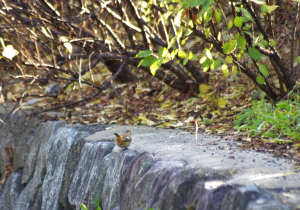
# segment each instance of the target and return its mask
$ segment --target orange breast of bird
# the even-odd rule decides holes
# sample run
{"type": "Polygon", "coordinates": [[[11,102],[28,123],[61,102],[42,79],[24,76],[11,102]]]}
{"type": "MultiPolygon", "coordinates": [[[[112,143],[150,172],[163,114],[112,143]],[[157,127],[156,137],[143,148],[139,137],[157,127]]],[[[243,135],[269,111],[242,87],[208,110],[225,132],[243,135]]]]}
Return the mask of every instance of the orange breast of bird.
{"type": "Polygon", "coordinates": [[[118,146],[123,149],[125,149],[129,147],[131,143],[132,139],[131,138],[131,133],[128,129],[126,132],[125,130],[125,133],[120,135],[116,133],[113,134],[116,136],[116,142],[117,146],[118,146]]]}

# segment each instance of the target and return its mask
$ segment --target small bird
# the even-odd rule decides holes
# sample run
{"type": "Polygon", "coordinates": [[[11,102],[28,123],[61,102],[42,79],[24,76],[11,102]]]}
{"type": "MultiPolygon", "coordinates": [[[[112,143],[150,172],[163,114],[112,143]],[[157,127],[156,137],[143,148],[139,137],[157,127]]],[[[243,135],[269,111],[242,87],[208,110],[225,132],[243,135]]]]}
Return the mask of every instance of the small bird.
{"type": "Polygon", "coordinates": [[[132,140],[131,136],[131,132],[130,130],[126,130],[124,134],[118,135],[120,134],[114,133],[114,134],[116,137],[116,142],[117,146],[118,146],[123,149],[127,149],[130,145],[132,140]]]}

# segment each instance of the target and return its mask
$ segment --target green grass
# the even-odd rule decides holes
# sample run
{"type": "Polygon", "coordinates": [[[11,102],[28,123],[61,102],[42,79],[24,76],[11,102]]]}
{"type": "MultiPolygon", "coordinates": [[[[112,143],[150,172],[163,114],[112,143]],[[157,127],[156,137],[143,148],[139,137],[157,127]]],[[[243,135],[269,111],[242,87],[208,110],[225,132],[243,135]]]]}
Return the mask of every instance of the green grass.
{"type": "Polygon", "coordinates": [[[293,143],[296,141],[300,141],[300,109],[299,96],[295,95],[294,100],[287,100],[274,104],[267,102],[263,99],[259,101],[255,101],[252,108],[245,109],[239,114],[236,117],[234,129],[240,131],[244,131],[248,132],[248,137],[252,136],[256,137],[260,136],[271,142],[280,143],[293,143]]]}

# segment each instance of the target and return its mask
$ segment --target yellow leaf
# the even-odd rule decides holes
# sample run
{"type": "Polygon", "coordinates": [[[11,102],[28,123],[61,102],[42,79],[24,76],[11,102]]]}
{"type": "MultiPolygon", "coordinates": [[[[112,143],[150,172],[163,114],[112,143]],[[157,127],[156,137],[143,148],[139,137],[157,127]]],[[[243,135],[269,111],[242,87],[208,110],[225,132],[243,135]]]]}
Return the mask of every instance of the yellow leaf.
{"type": "Polygon", "coordinates": [[[156,124],[156,123],[152,121],[141,115],[139,116],[139,120],[141,120],[141,123],[144,124],[149,125],[147,126],[152,126],[156,124]]]}
{"type": "Polygon", "coordinates": [[[225,108],[227,103],[226,102],[224,99],[219,99],[218,102],[218,106],[222,108],[225,108]]]}
{"type": "Polygon", "coordinates": [[[226,64],[224,64],[221,66],[221,70],[225,77],[227,78],[229,76],[229,72],[228,67],[226,64]]]}
{"type": "Polygon", "coordinates": [[[216,105],[218,103],[217,99],[213,99],[212,102],[216,105]]]}
{"type": "Polygon", "coordinates": [[[201,94],[206,94],[212,90],[212,87],[206,84],[200,84],[199,86],[199,90],[201,94]]]}
{"type": "Polygon", "coordinates": [[[235,77],[237,73],[237,67],[234,65],[232,68],[232,75],[235,77]]]}
{"type": "Polygon", "coordinates": [[[179,57],[183,59],[184,58],[187,56],[185,52],[183,51],[179,51],[178,54],[179,57]]]}
{"type": "Polygon", "coordinates": [[[165,98],[164,95],[160,95],[159,97],[152,99],[155,101],[160,102],[164,101],[165,98]]]}
{"type": "Polygon", "coordinates": [[[176,120],[177,120],[177,117],[174,115],[165,115],[164,114],[163,119],[171,121],[176,120]]]}
{"type": "Polygon", "coordinates": [[[161,106],[161,108],[165,109],[166,108],[170,107],[172,104],[172,102],[168,101],[164,102],[161,106]]]}
{"type": "Polygon", "coordinates": [[[232,63],[233,62],[231,57],[230,56],[226,56],[225,60],[227,64],[228,63],[232,63]]]}
{"type": "Polygon", "coordinates": [[[166,122],[161,125],[166,126],[168,126],[172,124],[170,122],[166,122]]]}

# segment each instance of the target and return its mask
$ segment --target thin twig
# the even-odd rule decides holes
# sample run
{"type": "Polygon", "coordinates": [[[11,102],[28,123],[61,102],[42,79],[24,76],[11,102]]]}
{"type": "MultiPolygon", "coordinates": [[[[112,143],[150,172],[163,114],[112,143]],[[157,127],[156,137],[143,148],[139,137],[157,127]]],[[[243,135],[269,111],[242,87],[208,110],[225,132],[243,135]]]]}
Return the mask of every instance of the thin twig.
{"type": "Polygon", "coordinates": [[[295,48],[294,44],[296,32],[296,25],[298,21],[298,14],[299,2],[297,2],[295,10],[294,22],[292,35],[291,48],[291,64],[290,64],[291,66],[290,67],[291,75],[295,76],[294,75],[293,65],[294,63],[294,46],[295,48]]]}

